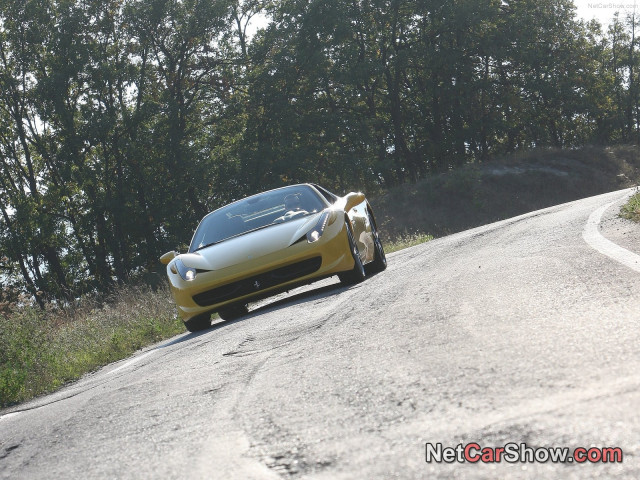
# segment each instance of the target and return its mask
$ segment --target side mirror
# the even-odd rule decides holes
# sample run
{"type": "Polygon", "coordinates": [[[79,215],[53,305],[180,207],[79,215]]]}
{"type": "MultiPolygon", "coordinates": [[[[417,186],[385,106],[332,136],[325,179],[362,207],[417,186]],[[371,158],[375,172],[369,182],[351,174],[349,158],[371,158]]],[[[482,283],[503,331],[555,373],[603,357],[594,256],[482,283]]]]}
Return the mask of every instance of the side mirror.
{"type": "Polygon", "coordinates": [[[351,192],[344,197],[345,201],[345,210],[347,212],[357,205],[365,201],[365,196],[362,192],[354,193],[356,192],[351,192]]]}
{"type": "Polygon", "coordinates": [[[166,253],[160,257],[160,262],[165,265],[166,265],[172,261],[178,254],[178,253],[174,251],[171,251],[166,253]]]}

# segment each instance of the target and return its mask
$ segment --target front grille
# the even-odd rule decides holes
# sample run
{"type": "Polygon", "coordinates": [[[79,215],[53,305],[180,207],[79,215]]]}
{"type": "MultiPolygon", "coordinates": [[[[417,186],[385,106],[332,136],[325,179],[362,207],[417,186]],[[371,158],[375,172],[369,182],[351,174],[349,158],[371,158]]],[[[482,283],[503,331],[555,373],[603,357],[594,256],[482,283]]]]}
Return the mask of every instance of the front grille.
{"type": "Polygon", "coordinates": [[[310,274],[316,271],[320,268],[322,261],[321,257],[316,257],[299,262],[267,272],[218,287],[198,294],[193,296],[195,303],[203,307],[212,305],[243,296],[261,291],[310,274]]]}

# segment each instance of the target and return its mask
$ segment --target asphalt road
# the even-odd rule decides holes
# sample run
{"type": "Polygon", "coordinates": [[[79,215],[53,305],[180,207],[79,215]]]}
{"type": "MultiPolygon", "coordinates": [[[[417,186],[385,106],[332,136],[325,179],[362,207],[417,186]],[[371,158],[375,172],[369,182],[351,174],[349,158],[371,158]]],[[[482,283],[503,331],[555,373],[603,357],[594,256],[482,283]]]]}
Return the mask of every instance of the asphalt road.
{"type": "Polygon", "coordinates": [[[551,208],[443,238],[389,256],[389,269],[352,288],[344,288],[331,279],[262,303],[242,320],[217,324],[206,333],[182,335],[103,369],[57,393],[0,414],[0,478],[201,478],[242,479],[300,478],[311,479],[518,478],[640,478],[640,256],[640,226],[616,218],[617,205],[630,191],[621,191],[551,208]],[[481,448],[525,443],[531,450],[543,447],[620,447],[623,463],[427,463],[426,444],[453,447],[475,443],[481,448]],[[613,242],[605,249],[598,232],[613,242]]]}

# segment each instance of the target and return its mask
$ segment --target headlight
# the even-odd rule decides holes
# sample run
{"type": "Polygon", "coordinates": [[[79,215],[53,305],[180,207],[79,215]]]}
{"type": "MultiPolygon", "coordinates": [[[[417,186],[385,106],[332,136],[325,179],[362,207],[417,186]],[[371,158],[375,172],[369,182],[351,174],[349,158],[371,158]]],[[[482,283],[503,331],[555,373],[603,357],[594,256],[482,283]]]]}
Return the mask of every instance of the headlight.
{"type": "Polygon", "coordinates": [[[324,212],[319,218],[316,224],[306,235],[307,240],[309,243],[313,243],[319,239],[323,233],[326,226],[333,223],[337,217],[337,212],[334,210],[330,210],[324,212]]]}
{"type": "Polygon", "coordinates": [[[191,281],[195,279],[196,275],[196,269],[185,266],[183,262],[179,259],[175,260],[175,265],[180,276],[186,281],[191,281]]]}

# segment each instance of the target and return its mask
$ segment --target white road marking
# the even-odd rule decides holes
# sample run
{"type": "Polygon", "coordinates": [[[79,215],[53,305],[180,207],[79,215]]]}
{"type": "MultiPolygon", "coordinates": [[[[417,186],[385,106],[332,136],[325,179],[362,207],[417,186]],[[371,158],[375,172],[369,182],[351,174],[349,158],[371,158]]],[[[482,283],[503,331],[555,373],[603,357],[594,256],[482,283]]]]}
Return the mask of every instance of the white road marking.
{"type": "Polygon", "coordinates": [[[598,228],[604,212],[613,205],[621,201],[617,200],[605,205],[594,211],[589,217],[583,231],[583,239],[594,249],[635,271],[640,272],[640,256],[612,242],[601,235],[598,228]]]}

